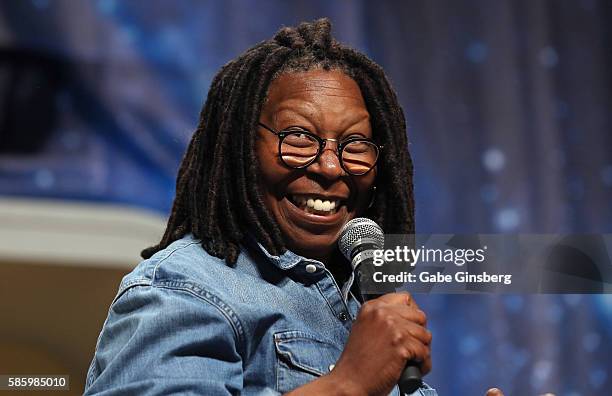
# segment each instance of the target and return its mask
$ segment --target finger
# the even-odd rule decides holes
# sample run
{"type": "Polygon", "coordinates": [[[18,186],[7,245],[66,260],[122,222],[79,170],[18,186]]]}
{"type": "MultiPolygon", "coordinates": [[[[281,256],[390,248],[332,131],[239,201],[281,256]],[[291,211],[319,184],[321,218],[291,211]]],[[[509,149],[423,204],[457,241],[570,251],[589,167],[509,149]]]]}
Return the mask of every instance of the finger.
{"type": "Polygon", "coordinates": [[[392,293],[386,294],[374,300],[375,301],[383,302],[389,304],[395,304],[411,306],[416,304],[410,293],[406,292],[400,292],[396,293],[392,293]]]}
{"type": "Polygon", "coordinates": [[[391,324],[392,328],[396,330],[398,335],[400,335],[404,338],[405,342],[415,339],[420,343],[426,346],[430,346],[432,339],[432,333],[428,329],[421,325],[412,321],[400,318],[395,320],[391,324]]]}
{"type": "Polygon", "coordinates": [[[419,341],[414,339],[415,338],[404,339],[400,336],[401,341],[397,340],[395,342],[401,357],[408,361],[419,362],[417,363],[421,364],[425,362],[431,360],[431,348],[419,341]]]}
{"type": "Polygon", "coordinates": [[[405,306],[395,305],[390,305],[383,308],[391,311],[395,314],[406,320],[417,323],[422,326],[427,326],[427,317],[425,313],[421,310],[417,308],[405,306]]]}
{"type": "Polygon", "coordinates": [[[424,376],[432,370],[432,360],[430,356],[427,358],[421,363],[420,368],[422,375],[424,376]]]}
{"type": "Polygon", "coordinates": [[[502,391],[497,388],[492,388],[488,390],[485,396],[504,396],[502,392],[502,391]]]}
{"type": "Polygon", "coordinates": [[[414,323],[411,321],[408,325],[408,331],[410,335],[420,341],[424,345],[429,347],[431,343],[432,339],[432,334],[429,330],[424,327],[414,323]]]}

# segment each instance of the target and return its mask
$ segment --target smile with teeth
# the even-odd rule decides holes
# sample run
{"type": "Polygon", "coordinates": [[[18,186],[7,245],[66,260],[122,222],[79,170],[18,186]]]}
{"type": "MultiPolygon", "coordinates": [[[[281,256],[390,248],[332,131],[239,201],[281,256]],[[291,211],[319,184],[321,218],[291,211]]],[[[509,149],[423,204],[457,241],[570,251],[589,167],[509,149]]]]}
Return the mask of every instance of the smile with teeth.
{"type": "Polygon", "coordinates": [[[320,197],[312,196],[292,196],[292,202],[298,207],[308,213],[327,215],[335,214],[340,206],[340,200],[331,200],[321,199],[320,197]]]}

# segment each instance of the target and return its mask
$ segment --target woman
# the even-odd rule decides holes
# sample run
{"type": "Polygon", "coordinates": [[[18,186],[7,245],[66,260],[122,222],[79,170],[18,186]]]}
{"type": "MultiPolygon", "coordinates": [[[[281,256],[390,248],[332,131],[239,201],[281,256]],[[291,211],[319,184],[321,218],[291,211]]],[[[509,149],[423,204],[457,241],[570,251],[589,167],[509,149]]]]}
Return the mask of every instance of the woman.
{"type": "MultiPolygon", "coordinates": [[[[87,379],[86,393],[166,394],[170,393],[219,394],[323,394],[382,395],[397,391],[396,383],[407,360],[418,361],[424,375],[431,369],[430,349],[431,335],[426,328],[426,318],[408,294],[389,294],[359,306],[348,263],[339,254],[335,243],[344,224],[354,217],[365,216],[377,221],[387,233],[414,233],[414,216],[411,161],[408,151],[403,113],[382,69],[363,55],[334,41],[327,19],[280,30],[273,39],[262,42],[223,67],[213,81],[198,126],[179,171],[176,198],[164,237],[159,244],[142,252],[146,260],[124,278],[100,336],[87,379]]],[[[435,395],[435,391],[425,385],[414,394],[435,395]]]]}

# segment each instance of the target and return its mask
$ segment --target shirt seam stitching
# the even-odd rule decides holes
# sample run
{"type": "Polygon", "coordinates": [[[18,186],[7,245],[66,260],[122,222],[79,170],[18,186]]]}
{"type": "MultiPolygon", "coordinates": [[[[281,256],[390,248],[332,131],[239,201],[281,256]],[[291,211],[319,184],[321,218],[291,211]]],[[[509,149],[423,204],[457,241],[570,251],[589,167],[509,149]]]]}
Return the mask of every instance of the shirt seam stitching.
{"type": "Polygon", "coordinates": [[[224,302],[217,296],[209,291],[193,283],[180,281],[159,281],[150,286],[172,290],[178,290],[186,292],[206,302],[217,309],[220,312],[230,325],[237,340],[239,346],[244,345],[245,336],[244,335],[244,328],[237,314],[224,302]]]}
{"type": "Polygon", "coordinates": [[[195,244],[199,244],[199,242],[197,241],[193,241],[186,244],[178,246],[166,254],[165,256],[161,257],[155,265],[151,278],[152,281],[154,282],[156,278],[156,274],[158,269],[161,264],[165,261],[173,254],[179,250],[183,249],[195,244]]]}

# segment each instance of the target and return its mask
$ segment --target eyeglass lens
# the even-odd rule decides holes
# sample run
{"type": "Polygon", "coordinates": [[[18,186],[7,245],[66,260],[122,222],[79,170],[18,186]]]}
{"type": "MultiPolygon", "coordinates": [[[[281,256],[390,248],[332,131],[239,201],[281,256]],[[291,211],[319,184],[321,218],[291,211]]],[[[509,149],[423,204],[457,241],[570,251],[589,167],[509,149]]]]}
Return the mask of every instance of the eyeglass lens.
{"type": "MultiPolygon", "coordinates": [[[[319,142],[313,137],[307,134],[296,132],[286,135],[282,141],[280,149],[281,155],[283,160],[288,166],[297,168],[305,166],[314,161],[319,151],[319,142]]],[[[346,171],[352,174],[357,175],[366,173],[375,165],[378,155],[378,149],[374,143],[365,141],[355,141],[345,144],[342,153],[342,163],[346,171]]]]}

